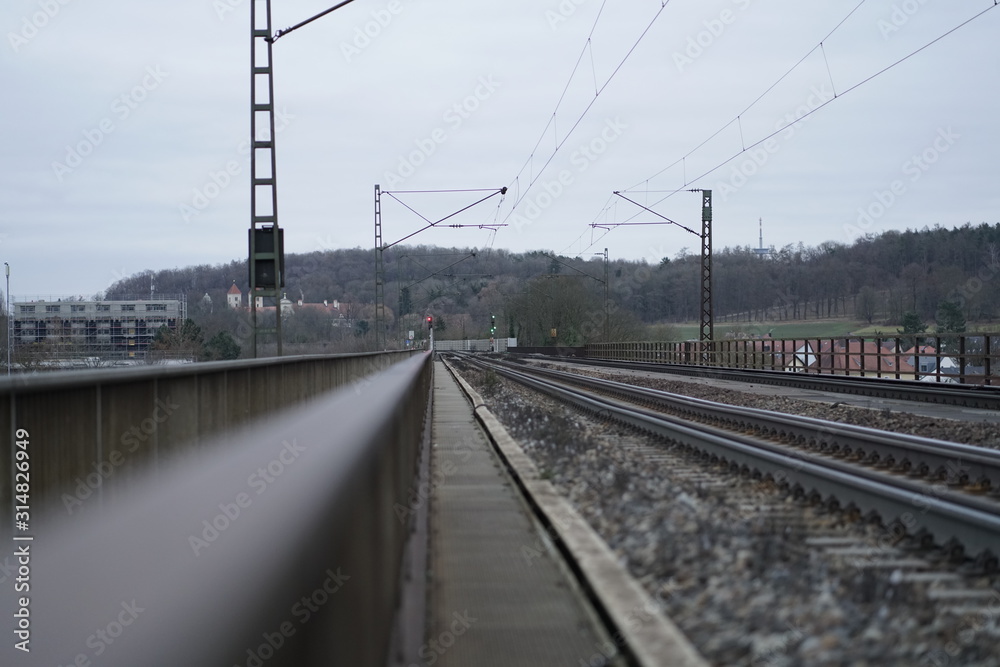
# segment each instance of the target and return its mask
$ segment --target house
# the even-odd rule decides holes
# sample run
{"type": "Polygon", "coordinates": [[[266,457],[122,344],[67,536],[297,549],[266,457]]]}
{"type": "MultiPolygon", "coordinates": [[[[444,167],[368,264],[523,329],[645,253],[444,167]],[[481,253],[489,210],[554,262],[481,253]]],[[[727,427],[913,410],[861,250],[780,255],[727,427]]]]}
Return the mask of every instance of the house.
{"type": "Polygon", "coordinates": [[[234,281],[227,294],[227,304],[230,309],[239,309],[242,305],[242,293],[234,281]]]}
{"type": "Polygon", "coordinates": [[[856,339],[843,341],[824,341],[821,346],[819,367],[821,372],[845,375],[857,375],[891,377],[903,379],[915,379],[915,370],[911,359],[903,352],[898,353],[893,341],[883,341],[881,345],[873,341],[864,341],[856,339]]]}
{"type": "Polygon", "coordinates": [[[761,339],[752,341],[747,348],[747,352],[759,357],[764,365],[769,367],[773,364],[774,368],[794,372],[815,372],[819,358],[815,349],[815,341],[773,340],[769,335],[761,339]]]}
{"type": "Polygon", "coordinates": [[[936,348],[929,345],[919,345],[911,348],[906,352],[908,358],[919,374],[916,378],[923,381],[938,382],[956,382],[959,374],[959,363],[952,357],[940,356],[936,348]]]}

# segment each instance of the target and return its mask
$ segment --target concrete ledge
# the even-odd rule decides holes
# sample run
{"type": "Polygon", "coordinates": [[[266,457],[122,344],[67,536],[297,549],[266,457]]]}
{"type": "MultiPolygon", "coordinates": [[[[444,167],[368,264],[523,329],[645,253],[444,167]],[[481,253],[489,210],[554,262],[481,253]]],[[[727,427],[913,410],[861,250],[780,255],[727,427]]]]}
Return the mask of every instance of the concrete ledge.
{"type": "Polygon", "coordinates": [[[567,500],[559,494],[551,483],[541,478],[534,463],[485,405],[480,395],[446,362],[444,362],[472,402],[475,414],[537,513],[574,563],[584,584],[595,598],[595,602],[614,626],[610,630],[618,647],[632,654],[638,664],[648,667],[708,667],[708,663],[673,622],[666,617],[652,598],[619,562],[615,554],[567,500]]]}

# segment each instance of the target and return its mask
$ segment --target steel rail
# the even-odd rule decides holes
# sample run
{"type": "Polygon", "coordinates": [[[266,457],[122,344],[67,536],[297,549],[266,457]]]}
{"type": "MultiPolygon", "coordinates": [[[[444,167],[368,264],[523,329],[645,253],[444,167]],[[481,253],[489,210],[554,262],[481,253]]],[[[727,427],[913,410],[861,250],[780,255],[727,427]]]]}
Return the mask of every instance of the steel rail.
{"type": "Polygon", "coordinates": [[[829,374],[805,373],[793,373],[784,371],[750,370],[644,362],[614,361],[584,358],[559,357],[560,361],[577,364],[636,370],[764,384],[897,400],[933,403],[983,409],[1000,410],[1000,388],[994,387],[963,385],[959,388],[949,384],[857,376],[841,376],[829,374]]]}
{"type": "Polygon", "coordinates": [[[954,539],[971,555],[981,554],[985,558],[994,557],[1000,541],[1000,505],[964,494],[942,492],[932,486],[885,473],[859,467],[826,456],[800,451],[790,452],[781,445],[660,414],[619,401],[504,367],[473,360],[473,364],[493,368],[497,373],[606,418],[614,419],[749,470],[758,472],[790,487],[836,499],[843,506],[852,505],[865,512],[876,512],[887,525],[899,521],[918,532],[923,530],[942,544],[954,539]]]}
{"type": "Polygon", "coordinates": [[[809,417],[730,405],[600,378],[594,378],[557,370],[532,368],[533,372],[582,386],[595,388],[637,401],[664,406],[669,410],[730,425],[730,430],[744,431],[748,428],[781,440],[794,440],[794,445],[833,455],[854,456],[860,461],[888,466],[898,466],[900,471],[929,476],[933,478],[952,477],[955,482],[977,484],[988,483],[991,488],[1000,490],[1000,451],[969,445],[904,434],[892,433],[872,428],[835,422],[809,417]]]}

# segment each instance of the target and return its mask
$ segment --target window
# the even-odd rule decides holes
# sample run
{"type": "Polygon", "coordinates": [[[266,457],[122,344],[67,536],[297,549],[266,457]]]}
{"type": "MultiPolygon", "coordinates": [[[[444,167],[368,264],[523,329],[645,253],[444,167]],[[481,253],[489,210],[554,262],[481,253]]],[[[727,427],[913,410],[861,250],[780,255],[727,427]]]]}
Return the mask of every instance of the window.
{"type": "Polygon", "coordinates": [[[146,304],[146,311],[166,311],[166,304],[146,304]]]}
{"type": "Polygon", "coordinates": [[[74,304],[72,305],[71,306],[71,312],[85,312],[86,308],[84,305],[80,305],[74,304]]]}
{"type": "Polygon", "coordinates": [[[33,305],[27,306],[23,305],[19,307],[22,314],[27,313],[34,313],[35,311],[35,306],[33,305]]]}
{"type": "Polygon", "coordinates": [[[109,312],[110,310],[110,305],[108,304],[97,304],[96,308],[98,312],[109,312]]]}
{"type": "Polygon", "coordinates": [[[46,308],[46,312],[49,313],[59,313],[61,309],[60,305],[47,305],[46,308]]]}
{"type": "Polygon", "coordinates": [[[127,312],[131,311],[135,311],[135,305],[133,304],[122,304],[121,307],[121,311],[125,311],[127,312]]]}

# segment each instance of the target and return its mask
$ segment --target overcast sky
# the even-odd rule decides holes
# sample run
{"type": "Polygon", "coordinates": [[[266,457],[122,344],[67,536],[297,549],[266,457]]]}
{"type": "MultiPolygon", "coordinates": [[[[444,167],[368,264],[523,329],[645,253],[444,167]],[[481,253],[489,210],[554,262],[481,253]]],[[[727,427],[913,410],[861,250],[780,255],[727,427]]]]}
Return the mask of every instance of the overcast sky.
{"type": "MultiPolygon", "coordinates": [[[[851,243],[859,233],[1000,221],[997,177],[1000,10],[992,11],[861,87],[852,87],[993,5],[993,0],[868,0],[826,39],[858,2],[771,0],[631,0],[514,0],[492,3],[451,0],[359,0],[275,42],[279,219],[289,252],[373,246],[373,190],[431,190],[511,187],[501,203],[499,195],[447,222],[473,225],[506,222],[507,228],[430,228],[411,242],[590,255],[608,246],[611,256],[656,261],[686,248],[696,253],[699,239],[674,226],[643,226],[595,229],[589,223],[657,220],[611,192],[616,190],[695,230],[700,223],[700,200],[683,188],[713,189],[715,247],[757,244],[757,219],[764,219],[765,245],[851,243]],[[741,154],[796,116],[834,99],[806,120],[741,154]],[[811,51],[811,55],[757,103],[751,104],[811,51]]],[[[242,146],[249,136],[250,0],[187,0],[150,4],[110,0],[5,0],[1,8],[4,141],[0,161],[0,260],[10,262],[13,295],[89,295],[134,272],[245,258],[249,214],[249,162],[242,146]]],[[[434,221],[489,193],[398,195],[434,221]]],[[[400,239],[425,223],[400,205],[383,198],[384,240],[400,239]]],[[[275,1],[274,28],[286,28],[331,6],[326,0],[275,1]]]]}

